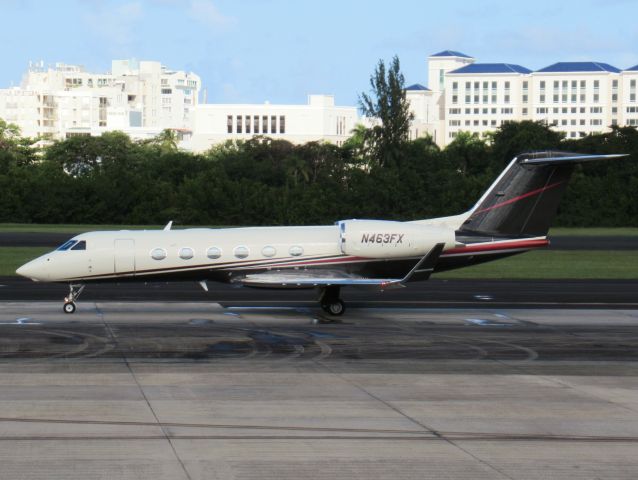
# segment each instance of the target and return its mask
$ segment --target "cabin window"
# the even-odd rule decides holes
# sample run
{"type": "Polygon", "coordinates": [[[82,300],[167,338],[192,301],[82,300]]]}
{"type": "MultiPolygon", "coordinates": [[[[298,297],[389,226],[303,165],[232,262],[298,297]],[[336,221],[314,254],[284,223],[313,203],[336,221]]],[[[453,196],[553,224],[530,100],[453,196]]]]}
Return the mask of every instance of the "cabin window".
{"type": "Polygon", "coordinates": [[[245,246],[239,246],[234,249],[234,256],[241,259],[245,258],[249,256],[249,249],[245,246]]]}
{"type": "Polygon", "coordinates": [[[165,249],[161,248],[156,248],[151,251],[151,257],[155,260],[162,260],[166,258],[167,257],[167,253],[165,249]]]}
{"type": "Polygon", "coordinates": [[[266,257],[273,257],[275,254],[276,256],[276,249],[272,246],[265,246],[262,250],[262,255],[266,257]]]}
{"type": "Polygon", "coordinates": [[[220,248],[216,247],[209,247],[207,251],[207,257],[210,259],[216,259],[220,258],[222,253],[220,248]]]}
{"type": "Polygon", "coordinates": [[[289,250],[290,255],[295,256],[299,256],[303,255],[304,251],[302,247],[297,245],[293,245],[295,246],[291,246],[289,250]]]}
{"type": "Polygon", "coordinates": [[[59,251],[65,251],[70,249],[77,241],[75,240],[69,240],[56,249],[59,251]]]}
{"type": "Polygon", "coordinates": [[[194,252],[192,248],[188,247],[184,247],[180,249],[179,253],[179,257],[184,260],[188,260],[193,258],[194,254],[194,252]]]}

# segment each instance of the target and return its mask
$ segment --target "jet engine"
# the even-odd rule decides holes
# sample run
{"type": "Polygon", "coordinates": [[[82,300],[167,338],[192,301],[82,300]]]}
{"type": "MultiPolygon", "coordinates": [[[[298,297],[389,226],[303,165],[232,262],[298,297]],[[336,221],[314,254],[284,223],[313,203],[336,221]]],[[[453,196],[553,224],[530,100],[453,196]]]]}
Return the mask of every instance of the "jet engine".
{"type": "Polygon", "coordinates": [[[338,222],[340,235],[340,247],[343,254],[371,258],[395,258],[426,255],[437,243],[445,243],[445,248],[451,248],[456,246],[454,229],[392,221],[364,220],[345,220],[338,222]]]}

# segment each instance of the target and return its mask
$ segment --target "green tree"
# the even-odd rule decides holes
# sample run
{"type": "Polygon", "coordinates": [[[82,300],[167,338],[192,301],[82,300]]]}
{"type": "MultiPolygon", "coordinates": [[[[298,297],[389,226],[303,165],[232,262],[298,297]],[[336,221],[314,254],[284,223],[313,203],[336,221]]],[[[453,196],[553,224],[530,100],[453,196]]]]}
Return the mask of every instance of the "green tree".
{"type": "Polygon", "coordinates": [[[558,132],[553,130],[543,122],[537,121],[523,121],[521,122],[507,122],[500,126],[498,130],[491,135],[492,149],[492,154],[496,163],[495,167],[500,169],[517,155],[524,152],[535,150],[561,149],[561,143],[565,136],[563,132],[558,132]]]}
{"type": "Polygon", "coordinates": [[[178,136],[176,131],[172,129],[164,129],[161,133],[154,138],[151,143],[155,145],[159,148],[162,155],[176,152],[178,149],[178,136]]]}
{"type": "Polygon", "coordinates": [[[371,90],[369,94],[363,92],[359,97],[360,108],[364,115],[379,123],[366,131],[366,146],[373,161],[381,166],[396,164],[401,154],[401,148],[409,141],[409,127],[414,115],[410,111],[404,87],[405,81],[400,69],[400,63],[398,57],[394,56],[388,69],[383,60],[379,60],[374,72],[370,79],[371,90]]]}

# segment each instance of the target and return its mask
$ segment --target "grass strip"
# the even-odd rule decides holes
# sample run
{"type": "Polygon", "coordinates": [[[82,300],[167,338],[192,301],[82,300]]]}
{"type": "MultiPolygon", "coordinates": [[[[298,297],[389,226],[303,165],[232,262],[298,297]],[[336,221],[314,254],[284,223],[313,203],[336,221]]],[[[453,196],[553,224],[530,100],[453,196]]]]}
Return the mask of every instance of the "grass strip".
{"type": "Polygon", "coordinates": [[[638,279],[638,251],[614,251],[598,250],[594,251],[584,250],[577,251],[544,250],[529,252],[483,264],[435,274],[432,278],[453,279],[638,279]]]}

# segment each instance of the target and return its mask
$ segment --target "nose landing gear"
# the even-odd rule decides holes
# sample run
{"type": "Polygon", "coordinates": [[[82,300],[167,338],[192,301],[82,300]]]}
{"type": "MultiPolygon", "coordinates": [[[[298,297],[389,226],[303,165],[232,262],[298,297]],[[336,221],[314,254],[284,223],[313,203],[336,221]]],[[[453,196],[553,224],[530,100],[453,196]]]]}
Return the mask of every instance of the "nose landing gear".
{"type": "Polygon", "coordinates": [[[72,314],[76,311],[76,307],[75,302],[79,297],[84,289],[85,285],[81,284],[70,284],[69,286],[70,290],[69,294],[64,300],[64,304],[63,309],[64,313],[68,314],[72,314]]]}
{"type": "Polygon", "coordinates": [[[335,316],[343,315],[346,309],[344,302],[340,298],[340,286],[328,286],[323,289],[320,298],[320,305],[323,310],[330,315],[335,316]]]}

